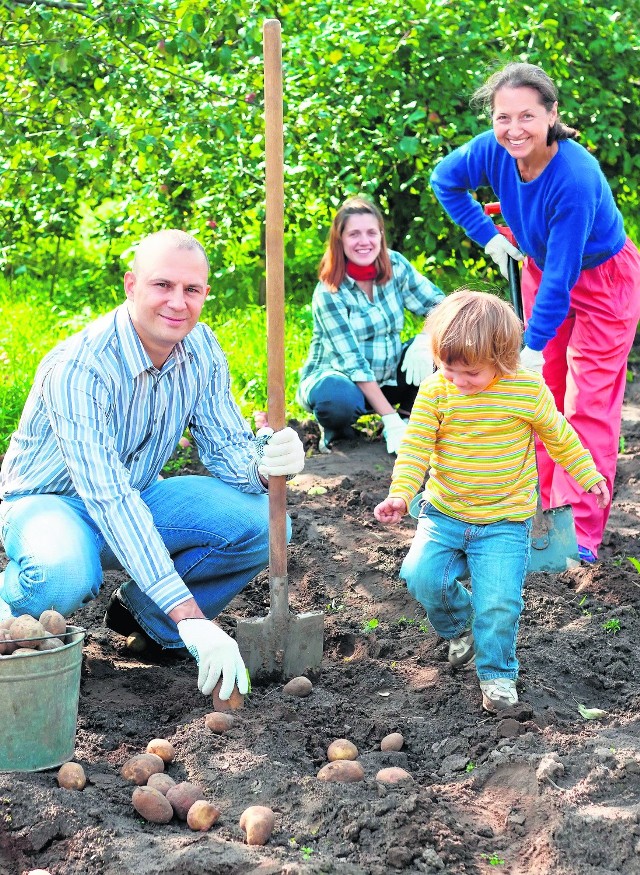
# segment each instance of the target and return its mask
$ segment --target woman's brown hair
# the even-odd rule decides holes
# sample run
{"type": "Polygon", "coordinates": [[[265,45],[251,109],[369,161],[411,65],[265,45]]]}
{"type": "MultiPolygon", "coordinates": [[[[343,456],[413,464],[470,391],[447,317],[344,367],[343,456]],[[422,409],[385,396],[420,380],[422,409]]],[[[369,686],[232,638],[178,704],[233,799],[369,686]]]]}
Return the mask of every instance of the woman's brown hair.
{"type": "Polygon", "coordinates": [[[320,263],[318,276],[331,292],[336,292],[346,275],[346,261],[342,241],[342,237],[346,223],[350,216],[358,214],[370,214],[377,220],[381,235],[381,248],[375,264],[377,270],[376,281],[380,285],[389,282],[392,277],[392,269],[385,236],[384,221],[382,215],[376,206],[365,198],[359,197],[353,197],[344,202],[334,217],[329,234],[327,247],[320,263]]]}
{"type": "Polygon", "coordinates": [[[450,364],[461,363],[468,367],[491,364],[501,376],[515,373],[518,367],[523,328],[513,309],[504,301],[493,294],[465,289],[461,289],[449,295],[431,311],[426,321],[426,329],[431,338],[434,360],[438,363],[450,364]]]}

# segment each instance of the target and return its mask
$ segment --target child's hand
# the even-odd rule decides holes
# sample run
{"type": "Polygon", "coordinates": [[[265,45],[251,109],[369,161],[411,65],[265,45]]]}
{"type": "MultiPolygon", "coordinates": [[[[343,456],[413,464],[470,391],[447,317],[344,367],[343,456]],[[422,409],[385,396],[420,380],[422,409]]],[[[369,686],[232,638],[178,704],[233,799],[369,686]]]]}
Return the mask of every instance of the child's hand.
{"type": "Polygon", "coordinates": [[[374,508],[374,517],[380,522],[384,524],[391,524],[399,522],[407,512],[407,507],[406,503],[403,499],[389,497],[374,508]]]}
{"type": "Polygon", "coordinates": [[[595,496],[599,508],[606,508],[610,502],[610,494],[605,480],[602,480],[591,488],[589,492],[595,496]]]}

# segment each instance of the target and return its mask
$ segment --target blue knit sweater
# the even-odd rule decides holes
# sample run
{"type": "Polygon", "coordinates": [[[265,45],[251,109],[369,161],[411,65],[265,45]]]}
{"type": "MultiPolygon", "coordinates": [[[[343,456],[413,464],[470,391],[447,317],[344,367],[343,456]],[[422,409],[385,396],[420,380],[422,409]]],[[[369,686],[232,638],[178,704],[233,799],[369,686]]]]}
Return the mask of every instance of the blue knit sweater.
{"type": "Polygon", "coordinates": [[[475,241],[483,247],[496,234],[496,227],[471,192],[482,186],[490,186],[500,202],[502,215],[515,236],[519,248],[536,262],[543,274],[532,315],[524,335],[524,342],[533,350],[541,350],[554,335],[567,314],[570,306],[570,293],[582,270],[598,266],[622,250],[626,239],[622,217],[614,201],[610,187],[596,159],[583,147],[572,140],[560,141],[558,152],[539,176],[531,182],[522,183],[515,161],[497,141],[491,130],[476,137],[444,158],[436,167],[430,179],[434,192],[448,214],[475,241]]]}

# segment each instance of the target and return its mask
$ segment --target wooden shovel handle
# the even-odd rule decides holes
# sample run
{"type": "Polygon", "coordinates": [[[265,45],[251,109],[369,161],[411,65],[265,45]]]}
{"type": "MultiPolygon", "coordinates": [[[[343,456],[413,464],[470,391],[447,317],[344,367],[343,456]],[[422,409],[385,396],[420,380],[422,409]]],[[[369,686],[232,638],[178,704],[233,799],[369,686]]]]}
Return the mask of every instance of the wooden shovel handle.
{"type": "MultiPolygon", "coordinates": [[[[283,102],[281,25],[278,19],[267,19],[263,25],[264,67],[266,189],[266,278],[268,423],[276,431],[285,427],[284,309],[284,170],[283,147],[283,102]]],[[[286,577],[286,477],[278,476],[269,478],[270,556],[270,577],[286,577]]]]}

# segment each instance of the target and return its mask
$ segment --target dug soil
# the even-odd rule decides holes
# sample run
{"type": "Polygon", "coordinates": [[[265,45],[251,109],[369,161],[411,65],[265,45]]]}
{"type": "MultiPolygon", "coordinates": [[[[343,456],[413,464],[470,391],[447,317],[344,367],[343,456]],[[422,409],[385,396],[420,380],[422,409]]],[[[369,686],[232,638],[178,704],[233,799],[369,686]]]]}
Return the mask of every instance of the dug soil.
{"type": "MultiPolygon", "coordinates": [[[[372,509],[386,494],[392,462],[378,436],[337,444],[331,455],[310,454],[304,473],[290,486],[288,498],[294,533],[288,553],[290,599],[293,612],[324,611],[324,658],[309,697],[287,696],[279,679],[254,687],[230,732],[216,735],[204,726],[213,703],[197,691],[192,659],[136,656],[102,622],[108,597],[122,578],[110,572],[98,599],[71,618],[86,629],[74,760],[83,766],[89,782],[82,792],[58,788],[55,770],[0,774],[0,875],[21,875],[39,867],[54,875],[270,875],[308,873],[383,875],[390,873],[535,873],[539,875],[640,874],[640,565],[640,370],[635,366],[635,379],[628,384],[614,505],[599,562],[558,573],[529,575],[519,636],[520,705],[499,718],[484,713],[473,666],[454,672],[447,661],[447,645],[431,631],[421,608],[409,595],[397,574],[416,527],[411,519],[389,530],[375,522],[372,509]],[[183,820],[157,825],[143,821],[131,806],[132,786],[119,773],[124,762],[158,736],[172,741],[177,755],[166,771],[177,781],[195,782],[222,813],[209,832],[192,832],[183,820]],[[324,782],[316,776],[326,763],[328,743],[342,737],[356,744],[365,779],[355,783],[324,782]],[[275,811],[275,829],[266,846],[248,846],[238,820],[249,805],[266,805],[275,811]],[[376,776],[387,766],[399,766],[411,776],[399,784],[387,784],[376,776]],[[381,740],[392,732],[404,738],[401,750],[382,752],[381,740]]],[[[232,634],[238,617],[265,616],[269,607],[269,574],[266,570],[230,607],[220,620],[232,634]]],[[[2,714],[1,732],[27,732],[2,714]]],[[[302,425],[308,444],[314,443],[311,425],[302,425]]]]}

